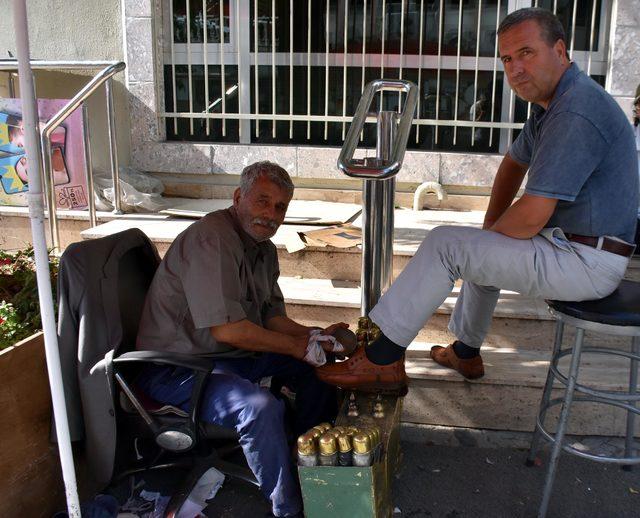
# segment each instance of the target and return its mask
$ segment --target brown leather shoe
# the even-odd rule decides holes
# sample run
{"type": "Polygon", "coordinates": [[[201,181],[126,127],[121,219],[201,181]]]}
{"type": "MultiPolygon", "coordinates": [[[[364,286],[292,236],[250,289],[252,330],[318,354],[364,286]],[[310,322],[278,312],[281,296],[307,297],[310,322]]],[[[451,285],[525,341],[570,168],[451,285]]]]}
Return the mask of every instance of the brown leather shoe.
{"type": "Polygon", "coordinates": [[[327,364],[316,369],[317,378],[326,383],[349,389],[357,389],[365,391],[392,393],[402,395],[407,394],[407,377],[404,365],[404,358],[388,365],[378,365],[371,362],[367,359],[364,347],[359,347],[349,359],[335,364],[327,364]]]}
{"type": "Polygon", "coordinates": [[[450,368],[455,370],[468,379],[476,379],[484,376],[484,368],[482,359],[480,355],[470,359],[462,359],[457,356],[453,348],[452,343],[445,348],[441,346],[433,346],[430,351],[430,357],[437,363],[445,367],[450,368]]]}

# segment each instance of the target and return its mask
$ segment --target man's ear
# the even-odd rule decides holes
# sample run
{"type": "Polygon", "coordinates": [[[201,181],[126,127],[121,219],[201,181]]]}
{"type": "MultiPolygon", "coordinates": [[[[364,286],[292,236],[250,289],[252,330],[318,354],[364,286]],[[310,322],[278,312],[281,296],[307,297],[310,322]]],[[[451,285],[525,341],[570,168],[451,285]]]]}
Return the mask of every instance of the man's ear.
{"type": "Polygon", "coordinates": [[[237,207],[239,203],[241,195],[241,191],[239,187],[234,191],[233,199],[233,203],[234,207],[237,207]]]}
{"type": "Polygon", "coordinates": [[[566,45],[564,41],[560,39],[558,39],[555,44],[554,46],[554,50],[557,54],[560,59],[564,61],[564,58],[569,59],[567,56],[568,56],[566,45]]]}

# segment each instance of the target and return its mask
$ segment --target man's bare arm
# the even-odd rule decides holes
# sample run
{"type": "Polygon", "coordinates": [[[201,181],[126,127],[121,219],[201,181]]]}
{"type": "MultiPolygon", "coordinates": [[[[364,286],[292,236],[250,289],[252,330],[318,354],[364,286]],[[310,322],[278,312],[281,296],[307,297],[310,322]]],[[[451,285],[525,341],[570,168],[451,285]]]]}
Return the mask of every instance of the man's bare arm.
{"type": "Polygon", "coordinates": [[[345,329],[349,327],[349,325],[343,322],[335,323],[324,329],[316,326],[312,327],[305,326],[296,322],[288,317],[279,315],[271,318],[266,324],[266,328],[270,330],[294,336],[298,336],[302,334],[308,334],[313,329],[321,329],[327,334],[333,334],[336,328],[340,327],[345,329]]]}
{"type": "Polygon", "coordinates": [[[211,327],[210,332],[216,341],[227,343],[239,349],[262,352],[270,352],[289,355],[301,360],[305,355],[308,342],[308,332],[304,332],[297,336],[293,336],[261,327],[248,320],[244,319],[236,322],[211,327]]]}
{"type": "Polygon", "coordinates": [[[309,333],[312,327],[305,326],[298,323],[286,316],[279,315],[273,317],[267,321],[265,327],[269,330],[293,336],[298,336],[309,333]]]}
{"type": "Polygon", "coordinates": [[[527,194],[524,194],[521,198],[508,208],[490,229],[516,239],[528,239],[536,235],[546,224],[555,210],[558,200],[553,198],[549,198],[527,194]]]}
{"type": "Polygon", "coordinates": [[[498,169],[493,185],[489,205],[484,220],[483,229],[490,229],[495,223],[511,205],[521,185],[527,170],[527,167],[513,160],[508,153],[504,157],[498,169]]]}

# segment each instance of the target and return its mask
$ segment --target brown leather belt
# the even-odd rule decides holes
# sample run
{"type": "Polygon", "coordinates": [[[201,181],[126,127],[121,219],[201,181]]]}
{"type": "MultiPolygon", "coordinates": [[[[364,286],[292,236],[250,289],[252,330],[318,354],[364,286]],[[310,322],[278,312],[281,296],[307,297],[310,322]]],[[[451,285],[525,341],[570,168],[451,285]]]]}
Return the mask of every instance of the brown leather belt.
{"type": "Polygon", "coordinates": [[[565,234],[568,240],[599,249],[625,257],[631,257],[635,249],[636,246],[607,237],[606,236],[601,238],[590,236],[584,236],[573,234],[565,234]]]}

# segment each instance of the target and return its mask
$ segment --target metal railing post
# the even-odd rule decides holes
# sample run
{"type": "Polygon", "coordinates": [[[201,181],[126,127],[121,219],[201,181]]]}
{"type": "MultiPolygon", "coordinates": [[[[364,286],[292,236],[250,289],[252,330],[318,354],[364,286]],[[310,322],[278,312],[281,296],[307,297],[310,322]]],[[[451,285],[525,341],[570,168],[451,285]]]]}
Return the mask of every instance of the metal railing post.
{"type": "Polygon", "coordinates": [[[107,100],[108,137],[109,141],[110,160],[114,194],[114,208],[113,212],[116,214],[122,214],[121,203],[121,190],[119,182],[119,168],[117,152],[115,114],[113,100],[112,80],[108,79],[105,84],[105,88],[107,100]]]}
{"type": "Polygon", "coordinates": [[[53,176],[53,172],[51,148],[51,142],[49,138],[44,138],[44,131],[40,136],[41,140],[39,149],[42,161],[43,169],[42,178],[43,180],[46,203],[48,211],[48,219],[51,242],[51,248],[56,252],[60,252],[60,247],[59,228],[56,209],[57,207],[55,196],[55,182],[53,176]]]}
{"type": "Polygon", "coordinates": [[[90,223],[91,227],[95,227],[97,223],[95,204],[93,169],[92,163],[90,125],[87,106],[85,102],[82,105],[83,131],[84,143],[85,167],[85,171],[87,184],[89,212],[90,223]]]}
{"type": "Polygon", "coordinates": [[[408,81],[379,79],[371,82],[366,86],[354,116],[338,160],[338,168],[349,176],[363,179],[362,241],[361,308],[362,315],[366,316],[375,305],[382,294],[390,286],[392,275],[395,178],[401,167],[417,102],[418,94],[417,86],[408,81]],[[392,90],[406,93],[406,100],[400,118],[395,111],[378,111],[375,121],[377,125],[377,135],[376,158],[352,159],[360,134],[368,118],[368,110],[375,95],[384,90],[392,90]]]}

